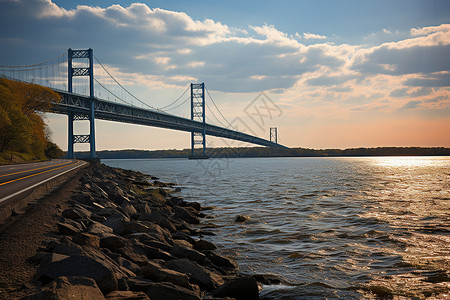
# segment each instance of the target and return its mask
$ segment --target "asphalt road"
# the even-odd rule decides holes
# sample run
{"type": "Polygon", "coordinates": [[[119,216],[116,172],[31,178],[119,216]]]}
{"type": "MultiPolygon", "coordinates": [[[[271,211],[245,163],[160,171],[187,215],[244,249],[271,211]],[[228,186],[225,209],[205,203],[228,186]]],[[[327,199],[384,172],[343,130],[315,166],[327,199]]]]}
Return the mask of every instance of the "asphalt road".
{"type": "Polygon", "coordinates": [[[46,162],[41,162],[28,164],[12,165],[0,166],[0,205],[5,201],[21,193],[32,189],[67,172],[80,167],[87,163],[76,160],[57,159],[46,162]]]}

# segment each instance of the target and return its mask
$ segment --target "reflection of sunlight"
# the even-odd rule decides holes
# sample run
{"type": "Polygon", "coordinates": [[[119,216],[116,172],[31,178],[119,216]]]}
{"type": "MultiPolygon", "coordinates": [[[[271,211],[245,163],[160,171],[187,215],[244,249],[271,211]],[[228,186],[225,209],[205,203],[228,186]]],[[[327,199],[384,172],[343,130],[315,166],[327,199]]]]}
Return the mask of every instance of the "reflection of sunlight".
{"type": "Polygon", "coordinates": [[[378,166],[391,167],[421,167],[434,166],[437,164],[442,164],[445,161],[445,163],[450,163],[450,160],[444,160],[443,162],[443,157],[409,157],[404,156],[400,157],[378,157],[373,160],[373,164],[378,166]]]}

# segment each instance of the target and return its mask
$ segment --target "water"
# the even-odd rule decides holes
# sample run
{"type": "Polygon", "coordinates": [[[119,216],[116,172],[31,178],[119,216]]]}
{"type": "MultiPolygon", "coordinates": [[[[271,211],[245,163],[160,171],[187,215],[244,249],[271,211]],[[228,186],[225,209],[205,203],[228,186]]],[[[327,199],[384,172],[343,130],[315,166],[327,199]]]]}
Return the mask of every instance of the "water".
{"type": "Polygon", "coordinates": [[[215,219],[204,219],[202,226],[213,229],[217,236],[210,238],[224,254],[231,256],[239,263],[242,272],[278,274],[286,278],[290,284],[263,287],[261,294],[263,299],[331,299],[335,298],[354,299],[384,297],[398,299],[417,298],[450,299],[450,157],[374,157],[370,158],[257,158],[194,160],[104,160],[107,165],[141,171],[178,184],[182,189],[181,196],[188,200],[201,202],[203,206],[215,206],[214,210],[208,211],[215,219]],[[242,224],[233,222],[237,215],[249,215],[251,220],[242,224]]]}

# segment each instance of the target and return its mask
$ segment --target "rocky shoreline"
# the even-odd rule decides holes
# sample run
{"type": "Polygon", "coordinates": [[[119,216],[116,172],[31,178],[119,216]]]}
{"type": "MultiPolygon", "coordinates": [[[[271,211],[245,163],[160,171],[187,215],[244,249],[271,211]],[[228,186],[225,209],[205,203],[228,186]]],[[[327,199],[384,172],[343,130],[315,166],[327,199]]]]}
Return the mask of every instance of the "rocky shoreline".
{"type": "Polygon", "coordinates": [[[259,299],[260,284],[280,283],[279,279],[262,275],[245,275],[240,273],[238,266],[233,260],[219,254],[215,245],[204,238],[215,233],[198,228],[202,218],[208,218],[208,208],[172,195],[177,189],[173,184],[160,182],[155,178],[138,172],[114,168],[99,164],[92,164],[80,178],[81,185],[71,198],[68,208],[59,210],[55,231],[42,245],[34,257],[29,260],[39,267],[33,279],[40,285],[40,290],[24,299],[159,299],[259,299]]]}

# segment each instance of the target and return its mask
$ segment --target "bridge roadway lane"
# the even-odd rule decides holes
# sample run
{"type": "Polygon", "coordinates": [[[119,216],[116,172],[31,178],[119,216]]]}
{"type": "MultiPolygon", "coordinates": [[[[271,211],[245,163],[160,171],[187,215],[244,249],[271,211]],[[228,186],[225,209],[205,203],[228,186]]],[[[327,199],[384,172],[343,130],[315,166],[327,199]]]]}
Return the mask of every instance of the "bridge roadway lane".
{"type": "Polygon", "coordinates": [[[28,190],[31,190],[39,185],[67,172],[80,167],[87,163],[76,160],[60,159],[42,162],[28,164],[12,165],[0,166],[0,207],[3,202],[19,194],[28,190]]]}

